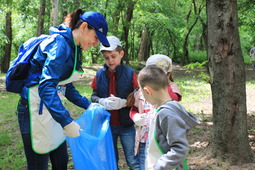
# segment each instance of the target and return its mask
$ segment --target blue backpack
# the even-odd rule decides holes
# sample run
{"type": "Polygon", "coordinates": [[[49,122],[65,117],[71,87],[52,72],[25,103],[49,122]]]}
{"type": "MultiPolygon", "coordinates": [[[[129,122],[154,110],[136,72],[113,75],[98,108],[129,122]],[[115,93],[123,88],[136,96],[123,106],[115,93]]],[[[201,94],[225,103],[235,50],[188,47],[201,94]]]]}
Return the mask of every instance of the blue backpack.
{"type": "Polygon", "coordinates": [[[13,61],[6,74],[6,90],[10,92],[19,93],[20,93],[26,82],[26,81],[30,66],[30,59],[32,58],[36,51],[40,43],[44,40],[50,36],[48,35],[42,35],[38,37],[33,37],[31,38],[21,45],[19,49],[17,58],[13,61]]]}

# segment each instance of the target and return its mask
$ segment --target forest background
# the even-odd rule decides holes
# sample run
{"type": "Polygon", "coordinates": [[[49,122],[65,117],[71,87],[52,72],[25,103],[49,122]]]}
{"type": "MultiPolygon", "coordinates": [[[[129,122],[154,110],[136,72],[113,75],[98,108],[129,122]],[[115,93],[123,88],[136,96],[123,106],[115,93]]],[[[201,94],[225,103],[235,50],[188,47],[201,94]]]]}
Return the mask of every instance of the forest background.
{"type": "MultiPolygon", "coordinates": [[[[109,25],[109,31],[108,35],[114,35],[120,38],[125,48],[126,54],[124,59],[127,63],[130,61],[145,61],[152,54],[160,53],[171,57],[174,62],[184,65],[197,62],[201,63],[207,60],[206,49],[207,33],[206,0],[190,0],[186,1],[174,0],[129,0],[125,1],[105,0],[96,1],[90,0],[25,0],[0,0],[0,40],[1,72],[5,73],[9,66],[10,61],[16,57],[19,45],[31,37],[42,34],[48,34],[49,27],[61,24],[65,15],[71,12],[77,8],[81,8],[87,11],[97,11],[103,14],[106,18],[109,25]]],[[[254,16],[255,10],[253,0],[238,0],[238,18],[242,52],[246,63],[250,63],[249,50],[255,43],[255,34],[253,34],[255,20],[254,16]]],[[[102,60],[97,48],[92,48],[83,54],[84,63],[98,63],[102,60]]]]}
{"type": "MultiPolygon", "coordinates": [[[[195,94],[199,93],[198,97],[208,90],[200,84],[196,84],[201,80],[211,86],[212,91],[217,93],[211,93],[213,101],[210,105],[214,104],[210,112],[213,116],[209,118],[204,114],[204,110],[199,111],[201,120],[214,124],[213,128],[204,127],[202,131],[213,130],[209,142],[197,144],[200,146],[212,146],[212,156],[219,159],[220,169],[224,166],[223,161],[228,160],[228,164],[238,164],[254,162],[254,158],[251,153],[252,147],[254,151],[254,142],[249,143],[251,148],[247,148],[248,138],[247,130],[249,129],[249,139],[254,138],[254,125],[249,123],[247,129],[246,114],[246,100],[239,100],[237,96],[246,97],[244,86],[246,81],[240,85],[235,82],[227,82],[229,77],[223,73],[233,72],[234,78],[244,77],[243,66],[252,64],[248,53],[255,43],[255,37],[253,33],[255,6],[253,0],[190,0],[186,1],[176,0],[128,0],[124,1],[102,0],[98,1],[86,0],[19,0],[0,0],[0,49],[1,77],[7,70],[10,63],[16,56],[20,44],[32,37],[48,33],[49,27],[61,24],[65,16],[77,8],[81,8],[87,11],[98,11],[105,16],[109,26],[109,35],[114,35],[120,38],[124,46],[126,53],[124,60],[127,65],[135,66],[135,62],[140,66],[135,68],[138,72],[141,65],[150,55],[158,53],[168,55],[181,69],[188,69],[192,72],[201,69],[198,74],[193,75],[187,79],[184,74],[180,74],[177,81],[183,91],[187,92],[187,96],[192,94],[194,90],[188,91],[194,84],[204,89],[196,89],[195,94]],[[212,32],[210,28],[214,23],[220,28],[231,26],[233,31],[219,36],[218,32],[212,32]],[[217,36],[222,37],[216,44],[222,45],[223,50],[218,52],[216,48],[214,50],[216,54],[211,54],[212,47],[207,44],[217,36]],[[218,78],[223,84],[216,84],[212,82],[213,74],[208,75],[208,69],[215,75],[220,71],[218,78]],[[221,63],[213,62],[219,53],[223,59],[221,63]],[[238,25],[233,16],[238,13],[238,25]],[[231,48],[228,53],[223,52],[228,50],[230,44],[231,48]],[[196,82],[189,84],[194,78],[196,82]],[[216,5],[218,10],[213,11],[216,5]],[[241,48],[236,50],[235,45],[241,48]],[[233,28],[238,28],[238,33],[233,28]],[[207,65],[210,60],[212,65],[207,65]],[[216,86],[222,88],[216,90],[216,86]],[[233,105],[231,99],[235,100],[233,105]]],[[[8,167],[15,163],[14,167],[23,167],[24,157],[21,152],[23,144],[14,142],[12,148],[1,155],[3,168],[8,167]],[[20,154],[12,155],[13,149],[18,149],[20,154]],[[23,160],[16,162],[17,158],[23,160]]],[[[82,53],[84,66],[94,65],[104,63],[97,47],[82,53]]],[[[7,100],[2,100],[1,113],[8,112],[15,112],[14,106],[18,97],[3,90],[0,97],[7,100]]],[[[17,124],[11,123],[15,118],[2,114],[0,120],[2,133],[8,129],[12,131],[17,124]]],[[[3,149],[9,144],[12,136],[7,132],[0,135],[0,145],[3,149]]],[[[254,86],[254,76],[249,76],[249,85],[254,86]]],[[[86,85],[84,94],[90,94],[86,85]]],[[[253,113],[247,118],[251,121],[253,117],[253,113]]],[[[186,96],[183,102],[189,102],[186,96]]],[[[81,90],[85,87],[77,87],[81,90]]],[[[208,94],[202,97],[208,98],[208,94]]],[[[92,66],[91,71],[96,69],[92,66]]]]}

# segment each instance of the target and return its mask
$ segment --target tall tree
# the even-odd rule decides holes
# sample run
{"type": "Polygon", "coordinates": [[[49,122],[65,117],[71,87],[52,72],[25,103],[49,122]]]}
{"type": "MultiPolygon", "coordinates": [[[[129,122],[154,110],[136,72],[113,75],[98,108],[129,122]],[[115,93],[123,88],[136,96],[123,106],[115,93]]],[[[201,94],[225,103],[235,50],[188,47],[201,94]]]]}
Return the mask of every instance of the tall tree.
{"type": "Polygon", "coordinates": [[[135,4],[136,4],[137,0],[128,0],[124,3],[126,3],[127,11],[126,9],[125,15],[123,21],[123,27],[124,33],[123,31],[122,39],[124,40],[125,44],[125,56],[123,57],[124,59],[127,63],[129,62],[128,57],[129,44],[128,39],[130,27],[130,23],[133,17],[133,13],[135,4]]]}
{"type": "Polygon", "coordinates": [[[58,8],[59,0],[51,0],[51,26],[58,26],[59,22],[58,24],[58,8]]]}
{"type": "Polygon", "coordinates": [[[38,17],[38,21],[37,32],[37,36],[39,36],[44,33],[44,20],[45,12],[46,4],[46,0],[41,0],[40,3],[40,9],[38,17]]]}
{"type": "Polygon", "coordinates": [[[219,158],[228,158],[233,163],[237,164],[241,163],[252,162],[253,158],[252,152],[248,142],[247,121],[246,95],[245,80],[245,73],[244,60],[242,54],[238,29],[237,0],[207,0],[207,6],[206,4],[208,24],[208,42],[207,46],[209,59],[209,71],[211,80],[211,84],[213,107],[213,125],[214,123],[212,141],[212,153],[219,158]]]}
{"type": "Polygon", "coordinates": [[[149,58],[150,52],[149,54],[150,50],[151,44],[150,45],[151,42],[149,34],[148,28],[145,26],[142,31],[142,34],[139,48],[138,55],[138,60],[141,61],[145,61],[149,58]]]}
{"type": "MultiPolygon", "coordinates": [[[[202,4],[200,4],[197,6],[196,0],[192,0],[192,4],[191,5],[194,9],[194,13],[196,17],[192,24],[191,25],[188,29],[188,30],[185,36],[183,45],[183,49],[182,64],[185,65],[187,63],[189,54],[188,51],[188,39],[190,34],[197,22],[200,17],[199,16],[201,12],[204,7],[204,5],[202,4]]],[[[187,18],[187,23],[189,23],[190,15],[192,11],[192,8],[191,8],[186,18],[187,18]]]]}
{"type": "Polygon", "coordinates": [[[121,15],[121,11],[123,10],[124,5],[124,1],[119,0],[115,3],[117,3],[116,7],[113,9],[111,10],[113,10],[111,15],[112,17],[113,22],[112,31],[113,35],[117,35],[118,34],[119,24],[120,19],[121,15]]]}
{"type": "Polygon", "coordinates": [[[6,73],[8,71],[11,55],[12,39],[12,17],[11,19],[12,13],[10,9],[6,14],[6,23],[5,32],[7,40],[5,45],[4,48],[4,56],[1,63],[1,71],[2,73],[6,73]]]}

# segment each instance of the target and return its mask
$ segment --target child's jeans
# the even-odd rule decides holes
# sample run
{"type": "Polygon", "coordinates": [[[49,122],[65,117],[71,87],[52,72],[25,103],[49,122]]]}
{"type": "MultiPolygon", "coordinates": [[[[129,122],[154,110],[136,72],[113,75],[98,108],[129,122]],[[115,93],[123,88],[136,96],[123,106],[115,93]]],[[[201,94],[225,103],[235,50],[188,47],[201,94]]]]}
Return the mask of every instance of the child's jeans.
{"type": "Polygon", "coordinates": [[[141,143],[140,141],[139,145],[139,149],[137,154],[136,157],[139,162],[140,170],[145,170],[145,151],[146,143],[141,143]]]}
{"type": "Polygon", "coordinates": [[[135,130],[134,126],[126,127],[128,128],[123,128],[120,126],[111,126],[111,130],[113,141],[115,152],[116,158],[116,162],[118,166],[118,160],[119,160],[117,143],[118,135],[120,138],[124,153],[127,163],[131,170],[139,170],[139,166],[138,162],[135,158],[134,154],[135,136],[135,130]]]}

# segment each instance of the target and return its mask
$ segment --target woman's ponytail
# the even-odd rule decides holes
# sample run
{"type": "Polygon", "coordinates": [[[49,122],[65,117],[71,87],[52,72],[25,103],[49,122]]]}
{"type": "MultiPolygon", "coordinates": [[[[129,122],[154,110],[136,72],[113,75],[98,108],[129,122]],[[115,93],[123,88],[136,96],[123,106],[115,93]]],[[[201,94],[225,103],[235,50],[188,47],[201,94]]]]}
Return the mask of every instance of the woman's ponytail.
{"type": "Polygon", "coordinates": [[[67,17],[65,19],[64,24],[65,24],[72,30],[76,29],[77,28],[81,25],[82,21],[80,19],[80,15],[82,15],[85,11],[81,9],[76,9],[75,11],[67,15],[67,17]]]}

